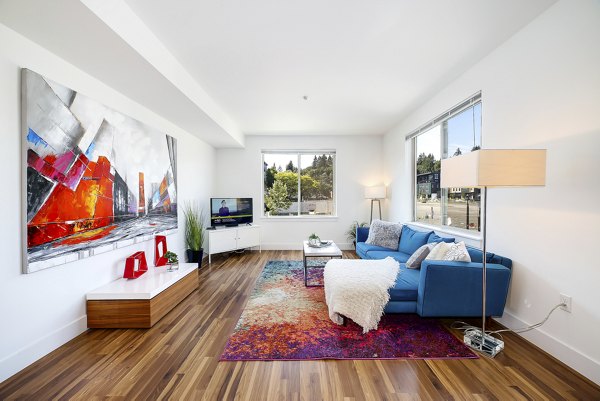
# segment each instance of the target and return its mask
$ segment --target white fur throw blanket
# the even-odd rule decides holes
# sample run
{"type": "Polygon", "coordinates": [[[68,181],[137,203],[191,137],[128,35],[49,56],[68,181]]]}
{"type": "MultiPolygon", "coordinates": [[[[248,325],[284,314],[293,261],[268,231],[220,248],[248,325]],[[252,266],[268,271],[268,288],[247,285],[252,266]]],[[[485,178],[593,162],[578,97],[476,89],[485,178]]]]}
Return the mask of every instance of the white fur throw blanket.
{"type": "Polygon", "coordinates": [[[399,263],[391,257],[381,260],[365,260],[333,259],[328,261],[324,269],[324,286],[326,302],[331,320],[338,324],[343,324],[343,316],[351,319],[363,328],[363,334],[377,328],[385,306],[389,300],[388,290],[395,284],[399,269],[399,263]]]}

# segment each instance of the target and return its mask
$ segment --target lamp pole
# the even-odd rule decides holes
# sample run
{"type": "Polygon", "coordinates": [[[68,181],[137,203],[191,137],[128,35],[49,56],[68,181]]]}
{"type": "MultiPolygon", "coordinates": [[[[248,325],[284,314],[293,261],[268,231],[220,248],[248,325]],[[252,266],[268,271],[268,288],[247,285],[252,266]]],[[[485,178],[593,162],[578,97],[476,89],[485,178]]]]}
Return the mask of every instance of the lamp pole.
{"type": "Polygon", "coordinates": [[[483,349],[485,338],[486,309],[486,276],[487,254],[486,250],[487,246],[487,223],[486,219],[487,213],[487,186],[483,186],[483,193],[484,197],[483,202],[483,225],[482,229],[483,237],[482,252],[483,250],[482,263],[482,333],[480,346],[480,350],[484,350],[483,349]]]}

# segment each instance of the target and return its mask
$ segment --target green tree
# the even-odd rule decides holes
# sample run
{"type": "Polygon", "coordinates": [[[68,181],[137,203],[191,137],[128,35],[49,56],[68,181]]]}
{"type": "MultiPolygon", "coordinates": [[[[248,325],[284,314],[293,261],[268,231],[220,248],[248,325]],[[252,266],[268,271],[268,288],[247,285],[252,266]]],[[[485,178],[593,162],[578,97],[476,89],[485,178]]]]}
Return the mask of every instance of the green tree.
{"type": "Polygon", "coordinates": [[[322,199],[331,199],[333,188],[333,157],[330,155],[324,154],[319,156],[315,155],[311,165],[302,169],[302,176],[306,175],[311,177],[316,183],[316,188],[314,187],[310,189],[309,194],[305,194],[304,183],[302,183],[302,200],[313,199],[313,200],[322,199]]]}
{"type": "Polygon", "coordinates": [[[417,159],[417,174],[431,173],[432,172],[440,171],[441,167],[441,160],[436,160],[433,154],[425,155],[425,153],[421,153],[417,159]]]}
{"type": "Polygon", "coordinates": [[[272,211],[279,212],[277,211],[288,209],[292,203],[289,199],[287,187],[285,183],[279,180],[275,180],[273,186],[265,197],[265,203],[267,208],[272,211]]]}
{"type": "Polygon", "coordinates": [[[292,164],[294,163],[290,160],[288,164],[287,163],[285,170],[287,171],[296,172],[299,170],[292,164]]]}
{"type": "Polygon", "coordinates": [[[267,168],[267,164],[265,163],[264,181],[265,189],[266,190],[270,189],[272,187],[275,180],[275,174],[278,172],[274,164],[272,167],[267,168]]]}
{"type": "Polygon", "coordinates": [[[279,181],[285,184],[290,201],[297,200],[298,194],[298,174],[295,172],[289,171],[285,171],[279,172],[275,174],[275,182],[279,181]]]}
{"type": "Polygon", "coordinates": [[[317,199],[320,194],[320,182],[312,178],[311,176],[302,174],[300,178],[301,182],[301,200],[317,199]]]}

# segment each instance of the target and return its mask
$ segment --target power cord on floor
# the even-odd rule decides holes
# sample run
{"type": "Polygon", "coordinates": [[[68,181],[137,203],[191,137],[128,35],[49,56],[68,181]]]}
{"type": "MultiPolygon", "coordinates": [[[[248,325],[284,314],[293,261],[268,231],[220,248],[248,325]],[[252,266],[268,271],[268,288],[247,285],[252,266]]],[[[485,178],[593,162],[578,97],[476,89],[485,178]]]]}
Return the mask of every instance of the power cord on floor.
{"type": "MultiPolygon", "coordinates": [[[[539,327],[545,324],[555,310],[563,306],[568,306],[564,303],[560,303],[554,306],[543,320],[535,324],[521,328],[517,329],[504,329],[492,331],[486,331],[486,334],[491,335],[498,335],[502,340],[502,335],[499,333],[508,332],[513,332],[518,334],[530,331],[539,327]]],[[[465,322],[457,321],[452,323],[450,327],[454,329],[461,330],[463,331],[465,335],[475,332],[481,332],[481,328],[476,326],[470,325],[465,322]]]]}

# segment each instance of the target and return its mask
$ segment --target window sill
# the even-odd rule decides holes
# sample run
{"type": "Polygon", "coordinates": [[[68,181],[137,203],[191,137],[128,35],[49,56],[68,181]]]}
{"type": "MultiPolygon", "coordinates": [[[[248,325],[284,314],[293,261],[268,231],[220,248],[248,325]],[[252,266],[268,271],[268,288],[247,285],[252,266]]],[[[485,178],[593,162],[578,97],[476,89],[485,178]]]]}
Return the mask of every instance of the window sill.
{"type": "Polygon", "coordinates": [[[457,236],[468,239],[476,241],[481,241],[482,239],[481,232],[474,233],[473,231],[465,230],[457,228],[451,228],[447,226],[440,226],[427,224],[419,222],[410,222],[406,224],[408,224],[417,227],[433,230],[440,233],[457,236]]]}
{"type": "Polygon", "coordinates": [[[306,215],[304,216],[261,216],[261,221],[337,221],[339,216],[316,216],[306,215]]]}

